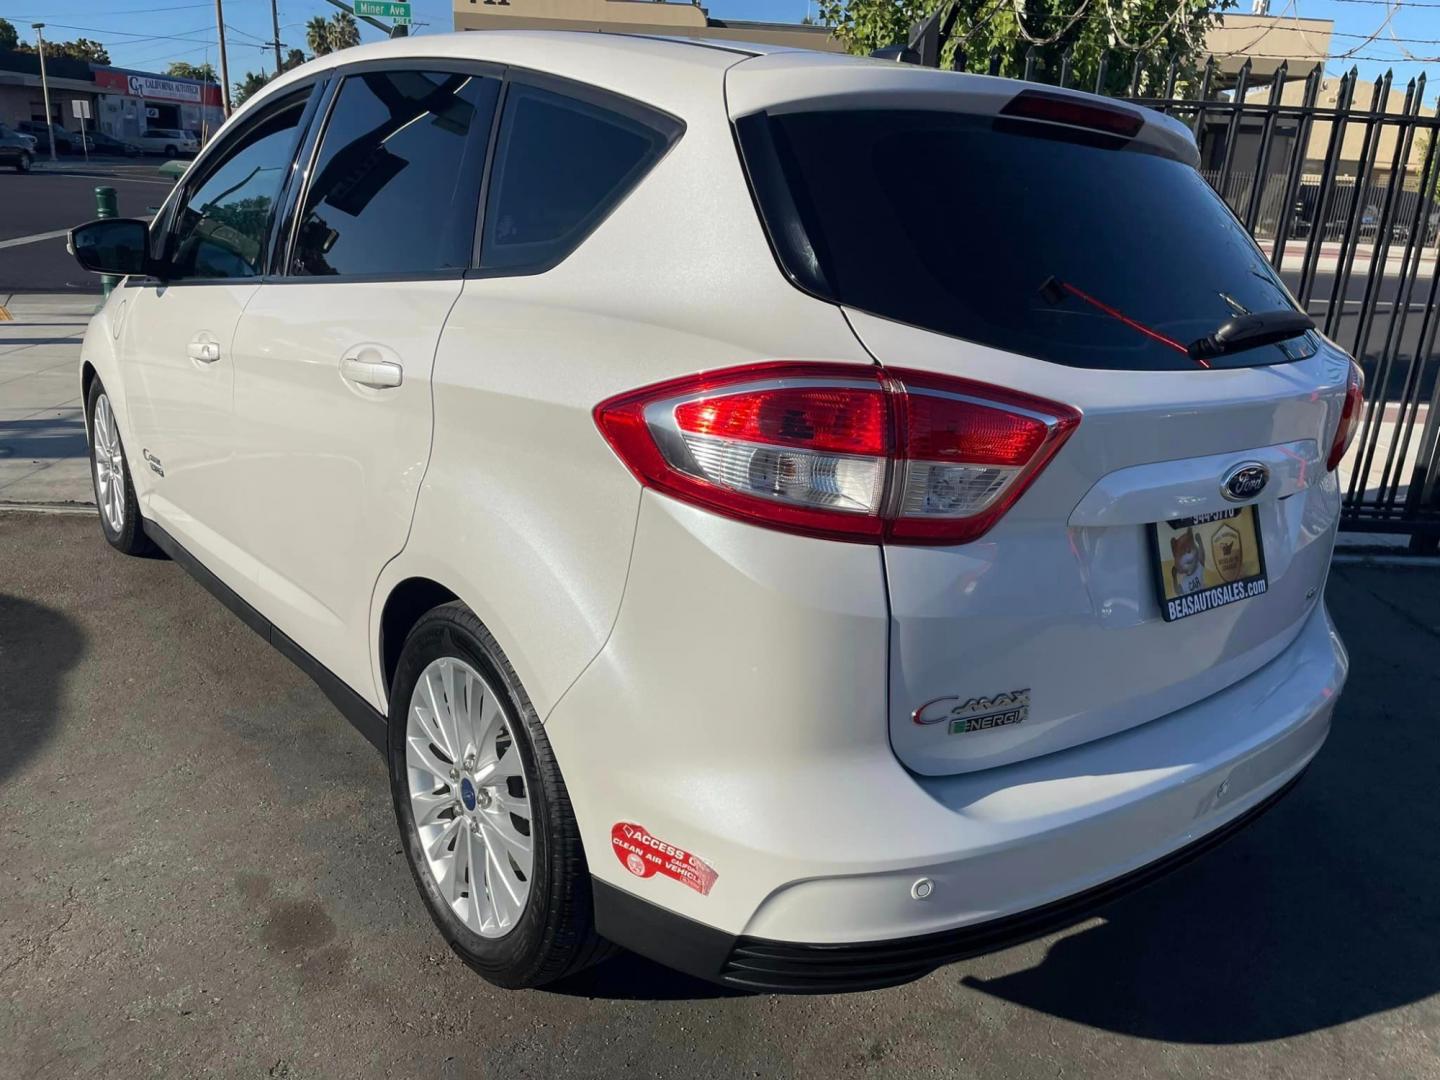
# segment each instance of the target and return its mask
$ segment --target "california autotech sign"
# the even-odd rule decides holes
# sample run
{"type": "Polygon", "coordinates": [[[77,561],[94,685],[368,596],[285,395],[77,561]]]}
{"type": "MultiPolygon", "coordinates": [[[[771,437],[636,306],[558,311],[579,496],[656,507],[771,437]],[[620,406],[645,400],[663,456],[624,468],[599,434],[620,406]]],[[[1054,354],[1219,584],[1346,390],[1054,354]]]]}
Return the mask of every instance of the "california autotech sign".
{"type": "Polygon", "coordinates": [[[208,87],[200,83],[174,79],[159,76],[101,69],[95,71],[94,76],[97,87],[106,92],[121,94],[142,99],[195,104],[208,103],[218,104],[218,87],[208,87]]]}

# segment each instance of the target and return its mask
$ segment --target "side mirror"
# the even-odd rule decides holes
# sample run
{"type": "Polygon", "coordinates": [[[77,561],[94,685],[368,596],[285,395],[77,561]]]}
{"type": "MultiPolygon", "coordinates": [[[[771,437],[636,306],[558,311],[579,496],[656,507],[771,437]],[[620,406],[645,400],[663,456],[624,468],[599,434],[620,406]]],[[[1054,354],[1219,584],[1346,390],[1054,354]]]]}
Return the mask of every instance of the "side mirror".
{"type": "Polygon", "coordinates": [[[150,270],[152,261],[149,257],[149,235],[147,222],[136,219],[113,218],[96,220],[72,229],[69,234],[68,249],[83,269],[96,273],[119,275],[145,274],[150,270]]]}

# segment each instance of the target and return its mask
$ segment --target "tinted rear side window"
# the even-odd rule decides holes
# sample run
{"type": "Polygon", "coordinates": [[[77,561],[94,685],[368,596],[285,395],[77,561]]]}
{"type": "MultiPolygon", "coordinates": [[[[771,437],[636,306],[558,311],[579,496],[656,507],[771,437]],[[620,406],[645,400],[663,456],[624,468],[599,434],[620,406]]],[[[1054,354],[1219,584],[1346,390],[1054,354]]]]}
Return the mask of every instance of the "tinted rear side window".
{"type": "Polygon", "coordinates": [[[510,85],[505,103],[487,203],[480,256],[480,268],[511,273],[536,272],[552,267],[572,251],[660,158],[681,129],[678,122],[660,114],[642,116],[637,108],[624,113],[544,89],[518,83],[510,85]]]}
{"type": "Polygon", "coordinates": [[[345,78],[326,125],[290,261],[291,275],[374,275],[464,270],[470,262],[484,156],[498,96],[499,80],[466,74],[411,71],[379,71],[345,78]]]}
{"type": "MultiPolygon", "coordinates": [[[[746,162],[776,254],[795,280],[828,299],[961,339],[1072,366],[1135,370],[1192,369],[1188,356],[1126,323],[1119,315],[1186,346],[1240,313],[1293,309],[1295,304],[1243,228],[1194,169],[1181,162],[1110,140],[1041,137],[1037,125],[934,111],[876,110],[815,112],[744,118],[738,126],[746,162]]],[[[1216,367],[1282,362],[1314,351],[1304,339],[1247,349],[1212,361],[1216,367]]]]}

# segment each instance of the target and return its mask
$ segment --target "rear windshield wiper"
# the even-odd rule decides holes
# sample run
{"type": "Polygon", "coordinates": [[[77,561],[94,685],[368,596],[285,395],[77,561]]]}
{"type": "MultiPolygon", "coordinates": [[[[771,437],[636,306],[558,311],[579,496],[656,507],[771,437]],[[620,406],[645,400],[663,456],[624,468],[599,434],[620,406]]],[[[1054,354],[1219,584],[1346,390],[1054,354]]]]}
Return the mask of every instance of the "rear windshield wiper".
{"type": "Polygon", "coordinates": [[[1048,304],[1057,305],[1068,295],[1075,297],[1148,338],[1188,357],[1201,367],[1210,368],[1209,358],[1294,338],[1314,329],[1313,320],[1302,312],[1286,309],[1238,315],[1223,323],[1215,330],[1187,346],[1134,319],[1093,297],[1067,282],[1051,276],[1040,286],[1039,293],[1048,304]]]}
{"type": "Polygon", "coordinates": [[[1305,334],[1315,328],[1313,320],[1305,313],[1291,309],[1279,309],[1272,311],[1245,314],[1231,318],[1209,334],[1190,344],[1188,351],[1192,357],[1201,360],[1267,344],[1273,344],[1305,334]]]}
{"type": "Polygon", "coordinates": [[[1091,296],[1073,285],[1050,275],[1040,286],[1039,295],[1051,306],[1057,305],[1068,295],[1073,296],[1148,338],[1188,357],[1201,367],[1210,368],[1209,363],[1190,348],[1091,296]]]}

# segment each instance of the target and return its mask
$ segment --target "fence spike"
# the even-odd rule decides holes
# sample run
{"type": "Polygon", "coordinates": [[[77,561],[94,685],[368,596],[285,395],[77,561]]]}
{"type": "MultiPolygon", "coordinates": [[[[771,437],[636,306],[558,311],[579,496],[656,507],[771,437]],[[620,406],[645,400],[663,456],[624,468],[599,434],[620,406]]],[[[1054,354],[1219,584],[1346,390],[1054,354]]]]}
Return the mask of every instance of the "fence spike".
{"type": "Polygon", "coordinates": [[[1270,88],[1269,104],[1274,107],[1281,103],[1287,79],[1287,62],[1282,62],[1275,74],[1275,78],[1270,88]]]}
{"type": "Polygon", "coordinates": [[[999,76],[1002,62],[1002,54],[1001,49],[997,48],[992,50],[989,61],[989,74],[992,76],[999,76]]]}
{"type": "Polygon", "coordinates": [[[1108,70],[1108,52],[1102,52],[1099,59],[1095,87],[1095,94],[1103,94],[1108,70]]]}
{"type": "Polygon", "coordinates": [[[1178,75],[1179,61],[1178,56],[1172,56],[1169,63],[1166,86],[1165,97],[1173,99],[1176,80],[1178,75]]]}
{"type": "Polygon", "coordinates": [[[957,48],[952,59],[952,71],[961,72],[965,71],[968,60],[967,52],[962,48],[957,48]]]}
{"type": "Polygon", "coordinates": [[[1031,45],[1026,51],[1023,78],[1024,81],[1033,81],[1034,74],[1037,58],[1035,46],[1031,45]]]}
{"type": "Polygon", "coordinates": [[[1071,70],[1073,55],[1073,49],[1068,47],[1062,55],[1062,61],[1059,81],[1059,85],[1062,89],[1068,86],[1071,70]]]}
{"type": "Polygon", "coordinates": [[[1144,57],[1144,53],[1137,53],[1135,57],[1132,72],[1129,96],[1134,97],[1139,96],[1139,91],[1144,57]]]}

